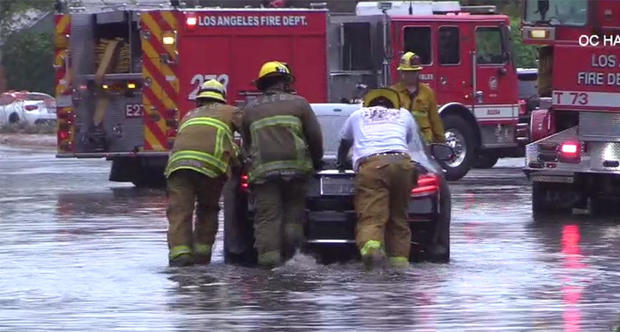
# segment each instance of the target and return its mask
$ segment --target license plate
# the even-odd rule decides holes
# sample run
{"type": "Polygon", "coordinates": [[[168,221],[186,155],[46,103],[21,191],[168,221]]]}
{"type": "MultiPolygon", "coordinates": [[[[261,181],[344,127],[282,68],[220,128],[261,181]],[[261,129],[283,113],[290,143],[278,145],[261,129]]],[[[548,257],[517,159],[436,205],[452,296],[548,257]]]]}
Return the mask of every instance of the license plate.
{"type": "Polygon", "coordinates": [[[126,118],[141,118],[143,115],[143,104],[126,104],[125,112],[126,118]]]}
{"type": "Polygon", "coordinates": [[[574,178],[569,176],[543,176],[539,175],[537,176],[533,176],[532,179],[533,182],[542,182],[561,183],[572,183],[574,182],[574,178]]]}
{"type": "Polygon", "coordinates": [[[354,182],[352,178],[346,177],[332,177],[322,176],[320,180],[320,187],[321,195],[340,195],[344,196],[353,195],[354,191],[354,182]]]}

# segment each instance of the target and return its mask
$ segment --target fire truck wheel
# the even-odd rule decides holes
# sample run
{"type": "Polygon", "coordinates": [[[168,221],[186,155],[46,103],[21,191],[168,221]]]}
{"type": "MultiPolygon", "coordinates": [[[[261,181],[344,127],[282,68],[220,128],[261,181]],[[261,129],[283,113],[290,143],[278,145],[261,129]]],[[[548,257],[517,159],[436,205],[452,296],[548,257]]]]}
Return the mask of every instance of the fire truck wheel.
{"type": "Polygon", "coordinates": [[[136,187],[145,188],[165,188],[166,184],[165,178],[162,176],[152,174],[150,175],[142,175],[135,178],[131,181],[136,187]]]}
{"type": "Polygon", "coordinates": [[[245,265],[252,265],[256,264],[257,258],[257,254],[254,248],[254,233],[252,220],[248,217],[248,200],[247,193],[241,191],[240,186],[240,174],[236,173],[231,176],[224,187],[223,191],[224,215],[224,226],[223,243],[224,259],[226,263],[245,265]]]}
{"type": "Polygon", "coordinates": [[[460,179],[466,175],[473,165],[476,159],[475,150],[476,152],[476,141],[473,132],[473,128],[462,117],[455,115],[447,115],[443,120],[445,131],[446,143],[454,149],[454,157],[447,161],[440,161],[442,167],[446,172],[446,178],[452,181],[460,179]]]}
{"type": "Polygon", "coordinates": [[[494,167],[497,162],[499,158],[497,155],[493,155],[483,154],[484,155],[479,155],[476,161],[474,166],[475,168],[484,169],[488,169],[494,167]]]}
{"type": "Polygon", "coordinates": [[[138,169],[138,172],[132,177],[131,181],[136,187],[151,188],[166,188],[166,179],[163,173],[163,167],[141,165],[138,169]]]}

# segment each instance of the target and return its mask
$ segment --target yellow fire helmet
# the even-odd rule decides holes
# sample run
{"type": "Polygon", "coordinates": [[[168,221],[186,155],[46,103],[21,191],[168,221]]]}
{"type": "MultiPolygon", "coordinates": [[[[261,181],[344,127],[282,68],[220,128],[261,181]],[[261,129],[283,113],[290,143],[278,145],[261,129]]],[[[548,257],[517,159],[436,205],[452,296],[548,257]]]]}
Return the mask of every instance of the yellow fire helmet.
{"type": "Polygon", "coordinates": [[[259,72],[257,81],[269,76],[275,75],[279,75],[287,77],[292,81],[294,78],[287,64],[283,62],[277,61],[270,61],[263,64],[259,72]]]}
{"type": "Polygon", "coordinates": [[[226,104],[226,90],[224,86],[218,81],[214,79],[210,79],[202,84],[198,92],[196,99],[212,99],[226,104]]]}
{"type": "Polygon", "coordinates": [[[365,95],[363,101],[363,107],[375,106],[379,105],[382,106],[386,106],[380,100],[387,101],[393,105],[387,108],[400,108],[401,106],[399,95],[397,91],[389,88],[378,88],[369,91],[365,95]]]}
{"type": "Polygon", "coordinates": [[[399,65],[396,70],[403,71],[419,71],[423,69],[421,65],[421,61],[419,56],[412,52],[407,52],[401,57],[399,65]]]}

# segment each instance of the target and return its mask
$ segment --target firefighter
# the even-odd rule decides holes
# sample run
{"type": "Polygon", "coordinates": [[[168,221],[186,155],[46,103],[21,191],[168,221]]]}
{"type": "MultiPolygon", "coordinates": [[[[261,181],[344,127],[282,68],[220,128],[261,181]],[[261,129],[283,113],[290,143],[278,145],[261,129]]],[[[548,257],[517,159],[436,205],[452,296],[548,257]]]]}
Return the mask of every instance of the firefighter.
{"type": "Polygon", "coordinates": [[[167,216],[169,221],[168,238],[170,266],[184,266],[194,264],[209,264],[218,224],[219,199],[223,186],[233,167],[238,166],[237,147],[233,140],[233,131],[239,131],[242,122],[241,111],[237,108],[226,104],[225,87],[217,80],[208,80],[202,84],[196,97],[197,108],[188,112],[182,120],[169,159],[165,172],[167,178],[168,200],[167,216]],[[195,204],[196,206],[196,221],[192,231],[192,220],[195,204]]]}
{"type": "Polygon", "coordinates": [[[364,107],[352,113],[346,121],[340,134],[341,138],[338,154],[338,169],[343,172],[349,150],[353,146],[353,167],[356,173],[354,205],[358,219],[356,227],[356,242],[365,266],[370,269],[384,263],[386,258],[391,266],[400,268],[409,266],[411,233],[407,219],[407,212],[410,193],[417,179],[417,171],[409,156],[408,144],[416,134],[417,128],[414,118],[406,109],[400,107],[400,101],[397,90],[382,88],[369,91],[364,98],[364,107]]]}
{"type": "Polygon", "coordinates": [[[255,221],[255,247],[258,253],[258,265],[269,268],[276,266],[293,256],[303,239],[303,234],[306,182],[313,169],[320,169],[323,153],[321,129],[316,117],[307,101],[302,97],[290,93],[290,86],[295,79],[286,64],[276,61],[269,61],[262,66],[255,84],[262,95],[249,102],[244,109],[242,132],[245,149],[249,155],[248,174],[256,208],[255,221]]]}
{"type": "Polygon", "coordinates": [[[397,68],[400,74],[401,81],[390,87],[398,92],[402,105],[412,113],[425,139],[429,143],[440,143],[445,141],[444,128],[437,109],[437,103],[434,92],[427,84],[420,82],[419,75],[422,68],[419,56],[412,52],[406,52],[401,58],[399,66],[397,68]]]}

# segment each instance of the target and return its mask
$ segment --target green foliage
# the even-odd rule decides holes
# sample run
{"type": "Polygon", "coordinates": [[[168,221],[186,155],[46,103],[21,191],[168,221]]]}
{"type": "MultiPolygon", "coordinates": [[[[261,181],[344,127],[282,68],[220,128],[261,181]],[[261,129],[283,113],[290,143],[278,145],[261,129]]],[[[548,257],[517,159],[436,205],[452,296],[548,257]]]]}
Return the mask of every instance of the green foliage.
{"type": "Polygon", "coordinates": [[[42,92],[54,95],[53,91],[54,79],[54,71],[52,67],[53,53],[52,36],[48,34],[24,32],[11,35],[6,41],[2,48],[2,63],[5,69],[7,84],[8,89],[23,90],[42,92]]]}
{"type": "Polygon", "coordinates": [[[536,58],[537,60],[537,49],[535,46],[529,45],[524,44],[521,37],[520,26],[520,17],[512,18],[511,20],[512,41],[513,41],[514,54],[516,58],[516,63],[518,67],[529,68],[533,68],[537,67],[536,58]]]}
{"type": "Polygon", "coordinates": [[[18,14],[29,9],[36,9],[44,11],[49,11],[53,9],[54,0],[0,0],[0,40],[11,32],[9,28],[15,21],[18,17],[18,14]]]}

